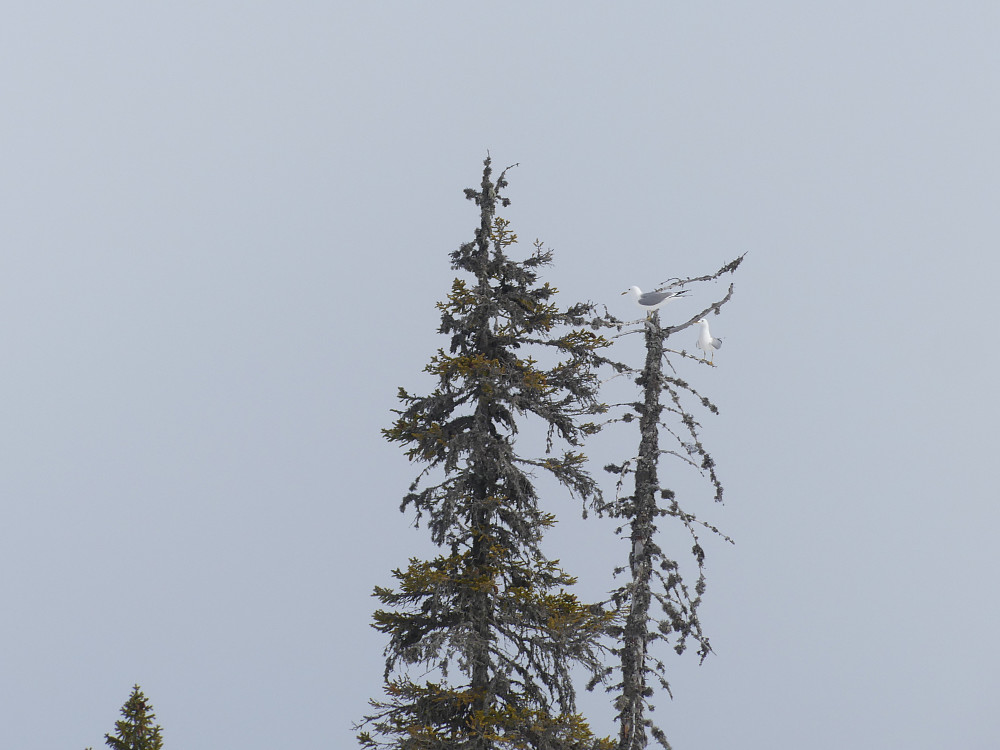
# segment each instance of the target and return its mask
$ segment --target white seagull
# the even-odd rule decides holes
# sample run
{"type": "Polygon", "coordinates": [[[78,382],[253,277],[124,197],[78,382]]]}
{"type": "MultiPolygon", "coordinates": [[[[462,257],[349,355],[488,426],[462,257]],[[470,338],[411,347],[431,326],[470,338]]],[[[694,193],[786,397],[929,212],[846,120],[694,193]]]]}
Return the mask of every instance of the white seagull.
{"type": "Polygon", "coordinates": [[[722,345],[722,340],[718,338],[713,338],[710,331],[708,322],[704,318],[697,321],[701,327],[701,331],[696,346],[707,354],[712,354],[714,360],[714,351],[720,349],[722,345]]]}
{"type": "Polygon", "coordinates": [[[621,295],[630,295],[636,302],[638,306],[649,313],[686,294],[688,290],[643,293],[638,286],[632,286],[621,295]]]}

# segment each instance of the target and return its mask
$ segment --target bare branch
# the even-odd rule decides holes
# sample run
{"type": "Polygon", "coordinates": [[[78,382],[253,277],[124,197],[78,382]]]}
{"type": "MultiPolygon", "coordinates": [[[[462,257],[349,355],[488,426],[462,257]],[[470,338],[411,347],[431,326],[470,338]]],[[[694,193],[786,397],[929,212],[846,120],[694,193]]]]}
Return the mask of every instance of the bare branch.
{"type": "Polygon", "coordinates": [[[725,265],[713,274],[696,277],[690,277],[682,279],[677,278],[669,279],[661,283],[670,288],[696,282],[702,282],[714,280],[727,273],[734,273],[741,264],[748,253],[744,253],[725,265]]]}
{"type": "Polygon", "coordinates": [[[730,284],[728,292],[724,298],[708,306],[684,323],[676,326],[664,328],[663,330],[668,336],[680,331],[696,323],[705,317],[714,310],[716,314],[719,314],[721,307],[731,299],[734,291],[734,285],[730,284]]]}

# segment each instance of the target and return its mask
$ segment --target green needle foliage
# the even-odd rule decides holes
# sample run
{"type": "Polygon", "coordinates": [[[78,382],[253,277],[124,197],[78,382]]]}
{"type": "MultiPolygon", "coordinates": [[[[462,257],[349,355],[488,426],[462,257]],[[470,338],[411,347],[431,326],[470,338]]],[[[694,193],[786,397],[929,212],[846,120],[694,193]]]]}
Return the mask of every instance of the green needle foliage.
{"type": "MultiPolygon", "coordinates": [[[[611,596],[622,618],[609,630],[616,639],[621,680],[608,689],[614,693],[619,727],[618,750],[640,750],[648,745],[647,729],[665,749],[671,748],[662,729],[652,720],[653,682],[670,694],[664,662],[649,652],[649,647],[659,641],[669,644],[679,654],[685,651],[690,640],[697,644],[702,661],[711,651],[709,640],[703,632],[698,611],[706,586],[703,549],[698,532],[706,530],[732,542],[716,528],[682,509],[673,491],[662,486],[658,477],[661,456],[673,456],[701,472],[713,486],[716,501],[722,502],[723,489],[715,470],[715,463],[701,441],[697,419],[686,404],[692,399],[711,413],[718,413],[715,405],[678,376],[667,358],[667,338],[692,326],[711,311],[718,312],[734,293],[732,284],[725,297],[678,326],[661,328],[658,311],[644,321],[645,363],[635,379],[643,398],[628,405],[631,411],[620,421],[633,422],[638,417],[639,435],[638,455],[621,465],[610,465],[605,468],[619,476],[617,500],[600,506],[602,511],[625,521],[617,533],[627,532],[630,543],[629,566],[618,569],[631,575],[611,596]],[[690,534],[697,576],[693,586],[685,579],[679,562],[668,555],[656,542],[657,518],[668,517],[680,522],[690,534]],[[634,474],[634,494],[622,496],[621,491],[627,475],[634,474]],[[660,449],[661,432],[673,439],[674,447],[660,449]]],[[[735,271],[742,261],[742,255],[712,275],[675,281],[670,287],[680,287],[692,282],[712,280],[735,271]]],[[[693,357],[683,351],[673,353],[681,357],[693,357]]]]}
{"type": "Polygon", "coordinates": [[[451,254],[452,267],[467,276],[456,279],[441,309],[440,332],[449,338],[448,351],[438,350],[425,369],[438,383],[431,394],[417,397],[400,388],[401,410],[385,438],[404,446],[409,459],[425,465],[400,505],[425,524],[442,553],[430,560],[411,559],[408,568],[393,570],[396,587],[375,589],[382,608],[375,612],[373,626],[387,635],[384,699],[370,701],[374,710],[359,726],[362,747],[434,750],[513,748],[577,749],[613,747],[609,740],[597,739],[577,711],[570,671],[575,664],[599,671],[598,643],[612,616],[599,606],[583,604],[568,590],[576,581],[541,552],[542,537],[555,518],[541,509],[533,478],[545,473],[588,502],[598,491],[577,448],[597,427],[586,419],[605,410],[598,401],[596,368],[605,361],[600,352],[610,342],[599,333],[607,324],[588,303],[561,309],[552,301],[557,290],[538,281],[538,270],[551,263],[551,252],[538,243],[528,258],[514,261],[506,253],[517,241],[507,221],[496,216],[497,205],[510,205],[500,194],[507,185],[504,172],[493,182],[490,158],[486,158],[480,190],[466,189],[466,196],[479,207],[481,220],[474,239],[451,254]],[[547,448],[542,456],[524,457],[515,451],[515,437],[529,418],[547,431],[547,448]]]}
{"type": "Polygon", "coordinates": [[[135,685],[129,698],[120,711],[123,718],[115,723],[115,735],[105,734],[105,741],[107,746],[116,750],[162,750],[162,728],[154,724],[155,716],[151,706],[142,692],[139,685],[135,685]]]}

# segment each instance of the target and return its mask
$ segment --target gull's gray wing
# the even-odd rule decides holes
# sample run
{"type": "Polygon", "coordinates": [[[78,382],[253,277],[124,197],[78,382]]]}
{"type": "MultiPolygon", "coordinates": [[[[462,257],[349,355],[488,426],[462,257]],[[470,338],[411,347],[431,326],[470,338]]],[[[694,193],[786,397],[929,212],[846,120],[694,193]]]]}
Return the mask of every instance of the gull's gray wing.
{"type": "Polygon", "coordinates": [[[721,349],[722,344],[722,340],[719,338],[714,338],[712,342],[712,346],[717,350],[721,349]]]}
{"type": "Polygon", "coordinates": [[[679,296],[687,290],[677,292],[670,291],[668,292],[649,292],[641,294],[638,301],[640,305],[651,306],[658,304],[667,299],[679,296]]]}

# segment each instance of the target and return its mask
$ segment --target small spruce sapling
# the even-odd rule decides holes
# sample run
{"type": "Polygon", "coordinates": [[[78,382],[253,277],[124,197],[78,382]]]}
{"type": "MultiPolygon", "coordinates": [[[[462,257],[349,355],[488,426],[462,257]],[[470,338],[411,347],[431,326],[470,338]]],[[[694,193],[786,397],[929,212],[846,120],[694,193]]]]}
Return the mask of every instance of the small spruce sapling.
{"type": "Polygon", "coordinates": [[[156,718],[151,705],[136,683],[130,696],[121,710],[122,719],[115,723],[115,735],[105,734],[105,744],[114,750],[162,750],[162,728],[154,723],[156,718]]]}

